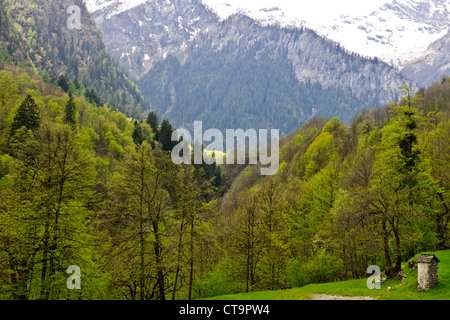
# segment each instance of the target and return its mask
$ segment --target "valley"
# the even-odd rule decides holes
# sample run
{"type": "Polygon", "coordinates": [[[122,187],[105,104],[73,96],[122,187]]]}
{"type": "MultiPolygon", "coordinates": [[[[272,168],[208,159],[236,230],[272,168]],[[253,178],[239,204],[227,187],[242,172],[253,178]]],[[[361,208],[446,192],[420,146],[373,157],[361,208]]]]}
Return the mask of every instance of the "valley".
{"type": "MultiPolygon", "coordinates": [[[[275,317],[286,310],[272,309],[271,299],[290,300],[449,300],[450,198],[450,78],[448,74],[448,2],[439,0],[376,0],[365,10],[353,0],[354,8],[345,8],[328,1],[330,7],[320,11],[321,0],[299,13],[282,0],[276,6],[272,0],[248,2],[246,6],[235,0],[0,0],[0,300],[28,301],[69,300],[109,301],[129,313],[124,301],[164,301],[168,304],[150,304],[166,313],[181,311],[213,316],[210,300],[265,300],[263,309],[275,317]],[[423,291],[418,291],[419,273],[439,278],[423,291]],[[380,290],[369,290],[368,283],[373,271],[383,278],[380,290]],[[417,263],[412,262],[425,253],[433,253],[417,263]]],[[[226,314],[247,310],[227,303],[226,314]]]]}

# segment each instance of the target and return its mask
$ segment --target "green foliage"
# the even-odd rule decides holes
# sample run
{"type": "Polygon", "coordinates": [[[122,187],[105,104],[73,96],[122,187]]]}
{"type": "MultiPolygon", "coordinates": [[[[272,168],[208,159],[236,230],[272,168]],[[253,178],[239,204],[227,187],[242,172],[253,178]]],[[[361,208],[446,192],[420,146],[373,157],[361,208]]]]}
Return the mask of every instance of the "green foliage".
{"type": "Polygon", "coordinates": [[[215,269],[214,271],[211,271],[204,275],[204,277],[196,280],[194,288],[195,296],[198,299],[200,299],[242,292],[244,288],[240,282],[235,279],[231,269],[232,264],[230,260],[224,259],[215,269]]]}
{"type": "MultiPolygon", "coordinates": [[[[276,176],[261,177],[258,166],[174,165],[170,158],[172,126],[167,119],[159,125],[155,113],[142,122],[131,120],[107,104],[102,107],[85,99],[85,90],[70,90],[69,99],[62,89],[45,81],[32,72],[12,65],[0,64],[0,299],[178,299],[201,298],[244,291],[275,290],[292,286],[306,286],[292,294],[307,298],[309,283],[332,282],[322,286],[314,285],[315,290],[340,291],[336,281],[364,278],[368,265],[379,265],[392,277],[402,269],[414,278],[402,263],[422,251],[449,248],[449,153],[450,128],[448,116],[449,99],[435,108],[431,92],[424,91],[425,100],[407,93],[405,99],[389,108],[368,110],[356,116],[350,128],[337,119],[314,118],[291,135],[281,139],[280,157],[281,169],[276,176]],[[66,269],[70,264],[82,267],[82,290],[77,292],[66,289],[66,269]],[[38,112],[39,120],[26,124],[29,107],[38,112]],[[423,110],[437,110],[425,116],[423,110]],[[231,185],[224,195],[224,184],[231,185]]],[[[363,280],[351,280],[343,290],[351,294],[366,288],[363,280]]],[[[445,84],[428,89],[445,97],[450,88],[445,84]]],[[[283,293],[260,292],[259,297],[282,297],[283,293]]]]}
{"type": "Polygon", "coordinates": [[[39,127],[41,122],[40,117],[39,109],[36,103],[32,97],[28,95],[18,108],[16,116],[14,117],[14,121],[12,125],[11,131],[12,135],[19,129],[25,126],[27,130],[37,130],[39,127]]]}
{"type": "MultiPolygon", "coordinates": [[[[316,295],[328,295],[340,297],[342,299],[355,299],[369,298],[379,300],[448,300],[448,292],[450,288],[450,250],[445,251],[423,252],[434,254],[440,259],[439,270],[439,282],[437,286],[427,291],[418,292],[417,287],[417,269],[409,269],[404,262],[406,278],[402,281],[396,279],[388,280],[381,285],[381,290],[369,290],[366,283],[367,277],[361,279],[338,282],[332,282],[320,284],[312,284],[296,288],[285,290],[253,292],[219,296],[212,298],[214,300],[313,300],[316,295]],[[387,290],[388,286],[392,289],[387,290]]],[[[418,254],[412,259],[416,259],[420,254],[418,254]]]]}
{"type": "Polygon", "coordinates": [[[163,150],[167,151],[171,151],[176,144],[178,144],[177,140],[176,142],[172,141],[172,134],[175,129],[172,126],[167,120],[163,120],[159,133],[159,141],[161,144],[163,150]]]}
{"type": "Polygon", "coordinates": [[[133,140],[136,145],[141,145],[143,142],[144,141],[143,136],[142,129],[138,121],[136,120],[134,123],[135,128],[134,129],[132,136],[133,140]]]}
{"type": "Polygon", "coordinates": [[[151,108],[149,102],[144,99],[130,76],[106,52],[101,33],[98,29],[93,18],[89,13],[84,5],[80,5],[83,22],[83,27],[80,33],[61,26],[66,26],[67,14],[66,9],[74,3],[68,0],[59,1],[53,0],[34,0],[33,3],[18,1],[4,1],[1,6],[0,13],[1,26],[0,33],[0,61],[9,61],[26,66],[38,73],[45,73],[47,82],[57,84],[66,92],[71,90],[80,94],[84,88],[91,90],[85,94],[89,102],[94,102],[99,106],[108,103],[123,112],[135,118],[143,118],[143,112],[151,108]]]}
{"type": "MultiPolygon", "coordinates": [[[[12,161],[12,157],[6,154],[0,156],[0,181],[2,181],[5,176],[10,173],[10,165],[12,161]]],[[[1,184],[0,187],[1,189],[1,184]]]]}
{"type": "Polygon", "coordinates": [[[66,75],[63,74],[59,76],[58,80],[58,84],[64,92],[68,92],[69,90],[69,81],[66,75]]]}
{"type": "MultiPolygon", "coordinates": [[[[154,140],[154,132],[148,123],[129,120],[124,114],[90,103],[83,98],[83,92],[69,91],[68,98],[62,89],[47,83],[30,72],[18,67],[2,64],[0,75],[0,129],[1,150],[0,155],[0,269],[0,299],[163,299],[170,294],[174,297],[191,297],[194,293],[194,281],[204,273],[196,273],[205,267],[199,247],[206,241],[201,238],[210,230],[205,217],[212,215],[217,193],[209,180],[221,172],[216,166],[206,166],[205,176],[201,177],[195,166],[176,166],[172,163],[169,152],[162,150],[162,142],[154,140]],[[26,109],[31,103],[29,92],[40,107],[40,126],[30,131],[23,125],[11,135],[11,128],[22,119],[18,110],[26,109]],[[69,265],[78,265],[82,271],[82,290],[77,292],[66,288],[67,275],[65,271],[69,265]],[[21,108],[15,108],[22,102],[21,108]]],[[[162,137],[171,136],[172,126],[167,120],[162,127],[162,137]]]]}
{"type": "Polygon", "coordinates": [[[86,89],[85,93],[85,97],[90,103],[94,103],[98,106],[101,107],[103,106],[103,102],[102,101],[95,92],[94,89],[86,89]]]}
{"type": "Polygon", "coordinates": [[[152,112],[149,113],[147,117],[147,124],[151,126],[152,131],[155,135],[155,140],[159,140],[158,134],[159,124],[159,119],[156,113],[152,111],[152,112]]]}
{"type": "Polygon", "coordinates": [[[60,268],[74,264],[79,259],[78,252],[82,249],[85,235],[85,220],[89,211],[87,205],[91,199],[91,190],[93,174],[90,151],[82,149],[77,136],[69,127],[59,124],[49,125],[46,123],[16,148],[15,163],[10,176],[12,181],[10,188],[6,190],[6,209],[10,216],[2,216],[6,219],[13,219],[17,221],[17,227],[14,234],[7,235],[5,241],[13,244],[7,250],[9,260],[16,263],[10,265],[11,271],[22,271],[21,276],[7,286],[14,296],[19,299],[57,299],[61,294],[62,286],[57,284],[66,277],[60,268]]]}
{"type": "Polygon", "coordinates": [[[345,268],[341,260],[325,252],[321,252],[312,259],[311,260],[301,261],[296,259],[292,260],[288,266],[289,274],[289,281],[292,287],[300,287],[312,283],[322,283],[331,282],[342,277],[345,273],[345,268]]]}
{"type": "Polygon", "coordinates": [[[76,107],[74,102],[73,97],[71,92],[69,92],[69,99],[65,107],[65,112],[64,121],[69,124],[73,126],[76,125],[76,107]]]}
{"type": "Polygon", "coordinates": [[[102,180],[112,173],[103,171],[106,163],[112,171],[117,160],[127,150],[133,150],[131,123],[125,117],[109,110],[97,108],[69,92],[69,98],[61,91],[22,69],[2,64],[4,70],[0,71],[0,94],[2,101],[0,112],[3,116],[0,121],[0,139],[6,142],[0,156],[0,224],[2,228],[0,240],[0,253],[5,260],[0,261],[0,297],[18,299],[99,299],[108,297],[106,289],[110,282],[109,277],[98,262],[99,247],[103,240],[94,236],[98,231],[93,228],[93,211],[102,201],[102,180]],[[66,289],[67,275],[64,270],[71,265],[81,266],[83,277],[83,292],[76,292],[66,289]],[[100,136],[96,132],[98,121],[106,122],[100,136]],[[17,272],[17,277],[12,278],[6,275],[17,272]],[[102,147],[103,142],[107,148],[104,154],[102,147]],[[40,111],[35,100],[43,107],[40,111]],[[75,121],[78,110],[79,122],[75,121]],[[34,100],[28,93],[33,92],[34,100]],[[21,101],[20,107],[14,107],[21,101]]]}
{"type": "Polygon", "coordinates": [[[221,215],[225,217],[222,223],[234,226],[220,233],[219,239],[232,238],[230,242],[223,241],[224,253],[236,256],[236,274],[242,276],[246,273],[244,266],[249,267],[250,291],[285,287],[286,283],[296,286],[364,277],[369,264],[384,268],[387,276],[394,276],[402,269],[401,262],[424,250],[448,248],[449,213],[448,144],[448,110],[450,95],[438,113],[423,114],[435,103],[429,92],[439,92],[439,96],[447,97],[450,87],[432,88],[423,92],[427,99],[423,99],[405,87],[405,96],[399,103],[387,108],[368,110],[356,116],[350,129],[336,118],[329,121],[314,119],[281,142],[280,158],[283,168],[275,177],[259,178],[256,167],[247,167],[241,175],[235,179],[221,207],[221,215]],[[275,242],[265,242],[263,224],[251,222],[255,216],[258,221],[264,222],[264,212],[278,213],[274,219],[274,226],[281,223],[286,226],[277,233],[272,227],[272,239],[280,238],[275,242]],[[283,190],[267,212],[261,191],[270,187],[283,190]],[[276,254],[280,266],[267,263],[275,243],[283,249],[276,254]],[[246,257],[250,257],[258,267],[253,267],[246,257]],[[236,217],[236,221],[229,222],[230,216],[236,217]]]}
{"type": "Polygon", "coordinates": [[[230,42],[217,51],[215,44],[208,44],[200,47],[190,54],[186,61],[181,64],[176,57],[170,56],[156,65],[140,79],[139,84],[142,92],[162,114],[176,126],[191,126],[194,121],[202,121],[206,127],[224,130],[230,128],[256,129],[279,128],[282,135],[289,134],[304,124],[313,116],[329,117],[336,116],[347,123],[351,122],[351,115],[356,113],[364,107],[376,106],[378,102],[369,92],[358,97],[341,89],[331,87],[325,88],[319,83],[304,81],[300,83],[286,52],[277,52],[265,46],[264,41],[255,41],[244,48],[237,46],[230,42]]]}

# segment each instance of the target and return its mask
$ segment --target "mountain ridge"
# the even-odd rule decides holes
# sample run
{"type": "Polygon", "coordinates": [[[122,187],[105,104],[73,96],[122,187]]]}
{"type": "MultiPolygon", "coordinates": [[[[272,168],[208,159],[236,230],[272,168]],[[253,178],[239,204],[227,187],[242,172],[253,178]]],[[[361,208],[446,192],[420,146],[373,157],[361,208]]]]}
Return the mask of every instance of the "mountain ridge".
{"type": "Polygon", "coordinates": [[[404,67],[402,73],[411,79],[419,83],[419,82],[427,86],[431,85],[436,81],[440,81],[447,76],[450,75],[450,56],[448,53],[450,46],[450,29],[447,34],[430,45],[425,53],[420,57],[407,63],[404,67]]]}
{"type": "Polygon", "coordinates": [[[69,1],[43,0],[36,0],[32,2],[12,2],[0,0],[1,5],[2,27],[0,31],[0,58],[47,73],[47,82],[58,83],[58,77],[67,77],[67,80],[95,91],[95,95],[101,99],[98,104],[108,103],[112,107],[134,117],[143,117],[142,112],[151,108],[150,102],[144,100],[132,78],[105,50],[102,34],[91,15],[87,10],[82,0],[69,1]],[[67,9],[73,5],[77,6],[80,10],[80,28],[68,28],[67,23],[69,16],[67,9]]]}
{"type": "MultiPolygon", "coordinates": [[[[450,27],[450,3],[443,0],[386,0],[385,4],[363,16],[342,15],[330,21],[321,20],[320,24],[315,21],[306,19],[302,13],[296,13],[288,12],[284,5],[275,3],[270,7],[271,2],[267,1],[258,6],[254,5],[239,4],[206,0],[200,1],[200,3],[211,12],[215,14],[220,21],[228,19],[231,15],[236,14],[246,15],[264,26],[276,26],[282,28],[300,29],[305,27],[315,31],[320,35],[338,43],[347,50],[368,58],[377,58],[401,70],[408,64],[420,59],[429,54],[431,44],[444,38],[450,27]]],[[[131,10],[148,2],[148,0],[134,0],[125,2],[124,0],[85,0],[90,11],[94,13],[107,9],[106,14],[100,16],[110,18],[115,15],[131,10]]],[[[414,78],[416,82],[429,84],[428,79],[414,78]]],[[[441,76],[434,74],[435,79],[441,76]]]]}
{"type": "Polygon", "coordinates": [[[421,0],[417,1],[407,0],[395,1],[386,4],[365,17],[356,17],[344,16],[337,19],[330,24],[315,29],[321,34],[338,42],[353,52],[357,52],[365,56],[376,56],[380,59],[400,69],[408,62],[418,58],[423,55],[429,45],[445,35],[450,26],[450,7],[444,0],[421,0]]]}
{"type": "Polygon", "coordinates": [[[135,2],[136,7],[115,14],[114,9],[122,0],[118,0],[94,13],[95,20],[102,26],[107,51],[139,78],[139,85],[143,93],[161,113],[177,126],[188,126],[196,120],[206,121],[209,125],[223,129],[238,125],[258,128],[277,127],[288,133],[307,121],[313,114],[326,117],[340,116],[349,123],[353,114],[362,109],[385,104],[398,98],[399,90],[404,82],[413,85],[396,70],[378,59],[368,59],[343,49],[338,43],[325,39],[309,28],[294,28],[266,25],[243,14],[234,14],[222,20],[199,0],[157,0],[145,3],[135,2]],[[247,70],[247,74],[242,74],[241,70],[247,70]],[[241,111],[243,116],[235,118],[241,111]]]}

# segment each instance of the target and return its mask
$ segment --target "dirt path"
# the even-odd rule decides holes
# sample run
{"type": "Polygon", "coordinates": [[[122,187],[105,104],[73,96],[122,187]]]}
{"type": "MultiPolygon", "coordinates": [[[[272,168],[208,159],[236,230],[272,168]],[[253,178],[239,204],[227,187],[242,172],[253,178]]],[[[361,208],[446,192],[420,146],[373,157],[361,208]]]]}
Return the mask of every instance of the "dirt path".
{"type": "Polygon", "coordinates": [[[335,296],[323,294],[318,294],[320,295],[313,295],[311,296],[313,300],[374,300],[374,298],[370,297],[361,297],[355,296],[353,297],[335,296]]]}

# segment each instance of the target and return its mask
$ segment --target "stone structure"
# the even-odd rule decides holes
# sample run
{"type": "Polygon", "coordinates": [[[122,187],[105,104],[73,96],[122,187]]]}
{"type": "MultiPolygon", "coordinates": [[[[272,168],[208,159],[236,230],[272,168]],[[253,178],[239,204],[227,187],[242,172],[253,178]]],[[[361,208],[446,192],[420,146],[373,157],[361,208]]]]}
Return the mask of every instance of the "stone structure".
{"type": "Polygon", "coordinates": [[[438,266],[439,260],[436,256],[429,254],[423,254],[417,259],[418,269],[418,290],[423,291],[427,290],[435,286],[438,282],[438,266]]]}

